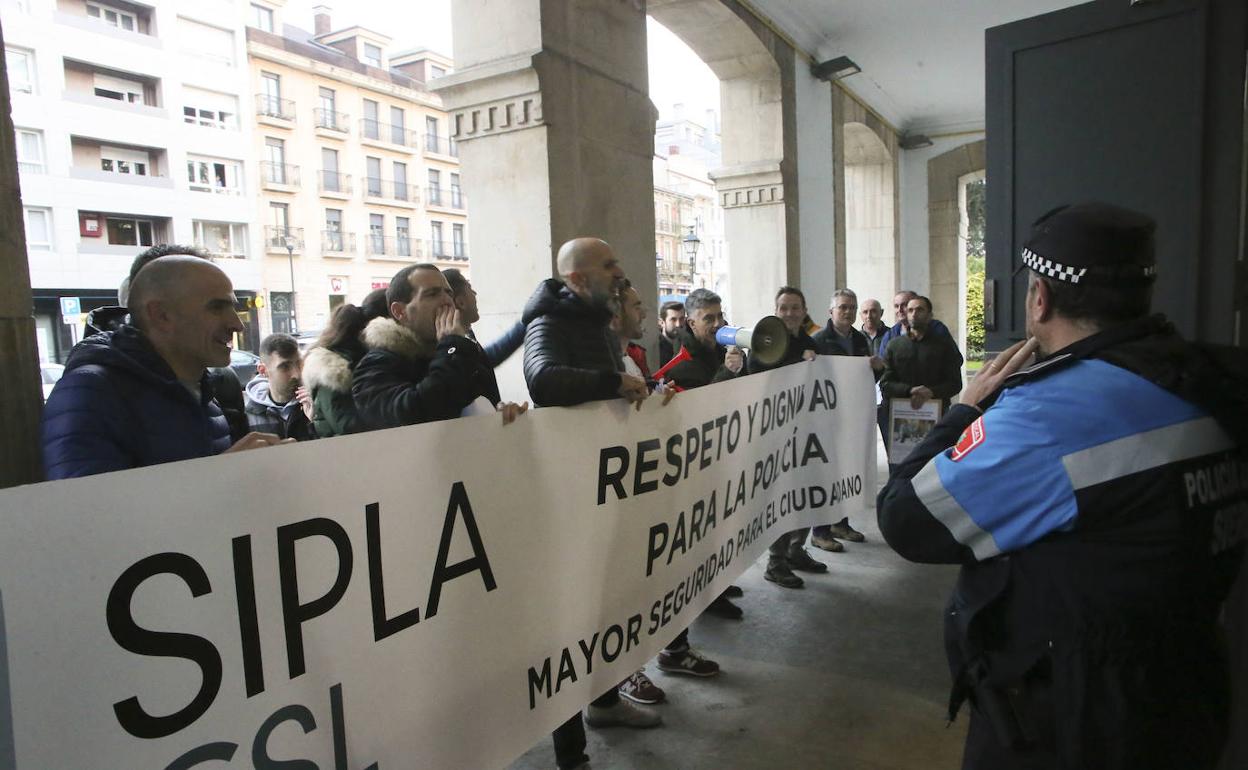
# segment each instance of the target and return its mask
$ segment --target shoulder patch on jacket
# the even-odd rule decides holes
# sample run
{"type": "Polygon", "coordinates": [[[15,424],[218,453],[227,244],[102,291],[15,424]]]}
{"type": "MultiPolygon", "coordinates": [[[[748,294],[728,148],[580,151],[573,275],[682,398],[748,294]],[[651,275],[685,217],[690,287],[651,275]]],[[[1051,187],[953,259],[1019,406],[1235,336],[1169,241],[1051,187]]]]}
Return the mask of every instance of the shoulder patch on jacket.
{"type": "Polygon", "coordinates": [[[985,441],[986,433],[982,414],[969,426],[963,432],[952,450],[950,459],[956,463],[985,441]]]}

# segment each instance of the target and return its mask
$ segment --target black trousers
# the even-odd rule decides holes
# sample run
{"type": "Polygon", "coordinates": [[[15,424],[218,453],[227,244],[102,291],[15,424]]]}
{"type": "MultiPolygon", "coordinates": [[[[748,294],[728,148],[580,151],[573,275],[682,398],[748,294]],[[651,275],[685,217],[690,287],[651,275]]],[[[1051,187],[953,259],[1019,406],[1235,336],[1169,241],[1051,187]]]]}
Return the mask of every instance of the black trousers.
{"type": "Polygon", "coordinates": [[[1060,766],[1057,759],[1054,736],[1048,730],[1041,740],[1025,748],[1011,748],[1004,745],[991,725],[990,720],[977,709],[972,706],[969,726],[964,751],[962,770],[1052,770],[1060,766]]]}
{"type": "MultiPolygon", "coordinates": [[[[586,752],[587,740],[582,715],[580,710],[552,733],[557,766],[562,770],[569,770],[590,760],[586,752]]],[[[591,705],[602,707],[612,707],[620,701],[617,688],[613,687],[609,691],[592,701],[591,705]]]]}

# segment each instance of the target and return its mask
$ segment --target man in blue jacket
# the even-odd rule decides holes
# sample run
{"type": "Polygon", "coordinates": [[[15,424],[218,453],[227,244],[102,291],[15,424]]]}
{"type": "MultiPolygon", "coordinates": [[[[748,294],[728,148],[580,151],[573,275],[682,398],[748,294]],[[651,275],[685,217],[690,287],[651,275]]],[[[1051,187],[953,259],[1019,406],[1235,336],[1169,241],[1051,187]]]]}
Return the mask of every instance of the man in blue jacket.
{"type": "Polygon", "coordinates": [[[131,322],[83,340],[71,351],[64,375],[48,399],[42,421],[42,451],[47,479],[78,477],[264,446],[281,442],[276,435],[252,432],[231,446],[229,426],[207,383],[207,367],[227,366],[233,334],[244,329],[236,314],[232,283],[219,267],[197,256],[178,255],[161,257],[144,266],[133,279],[128,300],[131,322]]]}

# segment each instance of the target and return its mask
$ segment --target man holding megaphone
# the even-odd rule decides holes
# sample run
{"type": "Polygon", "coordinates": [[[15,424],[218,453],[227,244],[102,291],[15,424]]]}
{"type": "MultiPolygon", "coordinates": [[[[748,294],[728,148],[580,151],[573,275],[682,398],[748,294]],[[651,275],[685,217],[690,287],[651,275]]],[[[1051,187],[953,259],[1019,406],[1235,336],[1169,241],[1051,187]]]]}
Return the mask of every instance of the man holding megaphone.
{"type": "Polygon", "coordinates": [[[678,335],[679,349],[676,358],[681,360],[664,372],[665,379],[683,389],[694,388],[736,377],[743,372],[746,360],[743,351],[735,345],[725,347],[716,340],[716,332],[727,325],[722,309],[722,298],[708,289],[696,289],[688,295],[685,303],[688,328],[678,335]]]}

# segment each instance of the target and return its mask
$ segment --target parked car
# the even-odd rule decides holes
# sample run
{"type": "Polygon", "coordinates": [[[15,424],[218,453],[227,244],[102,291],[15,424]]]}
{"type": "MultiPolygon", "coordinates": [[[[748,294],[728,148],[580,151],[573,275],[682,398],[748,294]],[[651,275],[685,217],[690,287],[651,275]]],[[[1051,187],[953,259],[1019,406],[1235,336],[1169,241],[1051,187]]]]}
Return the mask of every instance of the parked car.
{"type": "Polygon", "coordinates": [[[319,330],[314,332],[304,332],[296,335],[296,340],[301,354],[306,354],[308,349],[312,347],[320,336],[323,331],[319,330]]]}
{"type": "Polygon", "coordinates": [[[248,382],[257,374],[260,357],[248,351],[233,349],[230,354],[230,366],[234,371],[240,382],[244,385],[248,382]]]}
{"type": "Polygon", "coordinates": [[[41,362],[40,368],[43,396],[45,402],[50,395],[52,390],[55,385],[64,374],[65,367],[60,364],[45,362],[41,362]]]}

